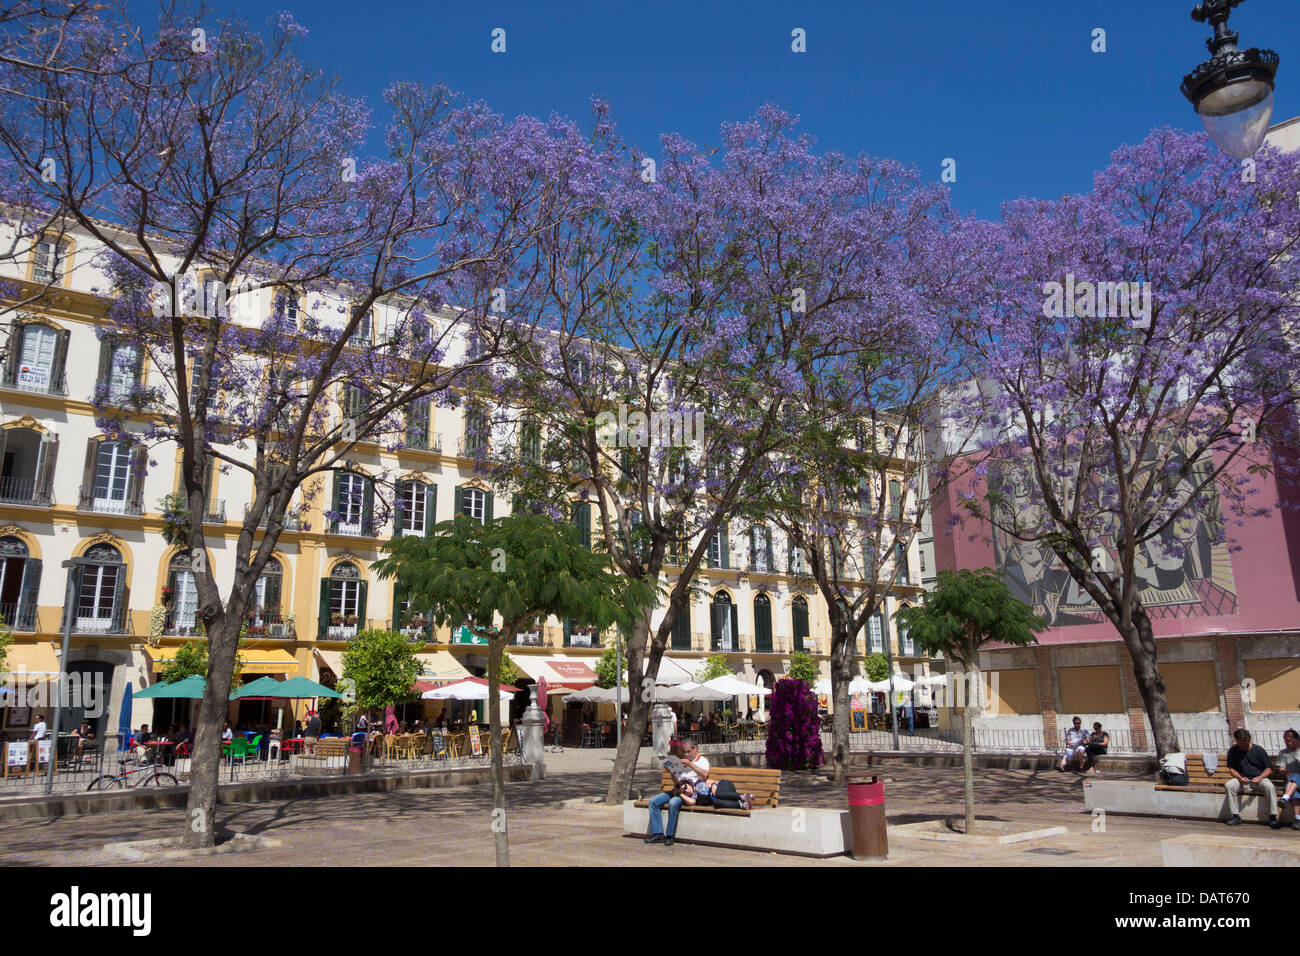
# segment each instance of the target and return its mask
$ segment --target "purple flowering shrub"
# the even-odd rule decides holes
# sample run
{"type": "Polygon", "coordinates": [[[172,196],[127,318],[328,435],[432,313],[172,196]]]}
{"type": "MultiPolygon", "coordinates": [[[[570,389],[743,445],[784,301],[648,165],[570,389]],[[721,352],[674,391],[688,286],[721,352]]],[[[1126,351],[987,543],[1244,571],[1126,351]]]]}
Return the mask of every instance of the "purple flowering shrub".
{"type": "Polygon", "coordinates": [[[766,749],[767,767],[794,770],[814,770],[822,764],[823,755],[817,701],[810,685],[801,679],[785,678],[777,681],[769,701],[770,719],[766,749]]]}

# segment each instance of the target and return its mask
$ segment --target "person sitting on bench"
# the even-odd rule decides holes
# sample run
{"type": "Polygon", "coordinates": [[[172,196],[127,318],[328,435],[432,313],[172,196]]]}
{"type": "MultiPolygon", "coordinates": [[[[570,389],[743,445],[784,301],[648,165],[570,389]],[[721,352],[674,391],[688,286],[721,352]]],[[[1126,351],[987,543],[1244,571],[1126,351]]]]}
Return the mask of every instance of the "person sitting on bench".
{"type": "Polygon", "coordinates": [[[1064,772],[1067,767],[1080,767],[1086,756],[1087,733],[1082,727],[1081,717],[1075,716],[1073,720],[1073,726],[1066,734],[1066,747],[1057,772],[1064,772]]]}
{"type": "Polygon", "coordinates": [[[1238,729],[1234,734],[1235,745],[1228,750],[1227,761],[1230,778],[1223,784],[1228,796],[1230,816],[1226,823],[1231,826],[1241,825],[1240,802],[1242,790],[1247,786],[1253,786],[1267,802],[1270,810],[1270,827],[1274,829],[1280,828],[1276,805],[1277,796],[1275,788],[1269,777],[1273,768],[1271,758],[1261,746],[1251,744],[1251,734],[1246,729],[1238,729]]]}
{"type": "Polygon", "coordinates": [[[1089,736],[1086,746],[1086,759],[1084,767],[1084,772],[1100,773],[1095,768],[1095,757],[1107,754],[1110,740],[1108,733],[1103,730],[1101,722],[1093,722],[1093,733],[1089,736]]]}
{"type": "MultiPolygon", "coordinates": [[[[651,835],[645,839],[646,844],[662,843],[669,847],[673,845],[678,817],[682,805],[686,802],[680,794],[661,792],[649,800],[649,810],[651,835]],[[662,810],[666,805],[668,809],[668,825],[665,833],[662,810]]],[[[707,780],[710,768],[709,761],[699,753],[698,745],[692,739],[683,742],[683,755],[681,759],[686,769],[678,779],[679,784],[690,784],[693,798],[695,785],[707,780]]],[[[692,806],[696,800],[691,799],[692,806]]]]}
{"type": "MultiPolygon", "coordinates": [[[[1279,810],[1284,809],[1287,804],[1296,798],[1297,791],[1300,787],[1300,734],[1294,729],[1289,729],[1284,732],[1285,747],[1279,754],[1276,764],[1286,775],[1284,792],[1278,803],[1279,810]]],[[[1292,825],[1293,829],[1300,830],[1300,813],[1297,813],[1292,825]]]]}

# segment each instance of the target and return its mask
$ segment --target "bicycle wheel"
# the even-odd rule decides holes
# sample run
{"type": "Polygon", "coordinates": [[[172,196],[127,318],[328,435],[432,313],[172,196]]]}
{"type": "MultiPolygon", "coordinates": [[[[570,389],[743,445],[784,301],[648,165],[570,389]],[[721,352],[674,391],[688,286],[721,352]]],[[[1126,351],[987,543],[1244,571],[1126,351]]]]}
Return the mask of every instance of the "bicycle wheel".
{"type": "Polygon", "coordinates": [[[89,791],[103,791],[121,788],[121,780],[117,777],[110,775],[102,775],[91,782],[86,789],[89,791]]]}
{"type": "Polygon", "coordinates": [[[147,777],[140,785],[142,787],[147,787],[151,785],[156,785],[160,787],[171,786],[179,786],[179,781],[175,776],[169,773],[159,772],[155,775],[147,777]]]}

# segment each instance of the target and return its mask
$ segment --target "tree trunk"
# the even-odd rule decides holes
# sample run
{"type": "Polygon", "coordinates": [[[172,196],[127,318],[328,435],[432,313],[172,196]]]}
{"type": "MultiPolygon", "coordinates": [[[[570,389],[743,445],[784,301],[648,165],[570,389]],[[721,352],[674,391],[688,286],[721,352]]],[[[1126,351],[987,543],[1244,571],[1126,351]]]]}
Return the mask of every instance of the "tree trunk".
{"type": "Polygon", "coordinates": [[[833,717],[831,762],[836,785],[845,783],[850,759],[850,743],[851,715],[849,704],[848,684],[853,680],[853,643],[848,635],[848,621],[841,611],[832,604],[829,609],[831,629],[830,668],[831,672],[833,717]]]}
{"type": "Polygon", "coordinates": [[[228,709],[243,609],[231,606],[211,627],[208,633],[209,659],[205,693],[193,736],[190,782],[184,835],[182,845],[186,848],[203,848],[215,845],[215,812],[221,751],[221,736],[228,709]]]}
{"type": "Polygon", "coordinates": [[[505,646],[514,638],[511,634],[509,637],[498,636],[490,639],[488,668],[490,739],[492,802],[492,828],[494,835],[496,862],[497,867],[510,867],[505,804],[500,695],[498,691],[502,657],[505,646]]]}
{"type": "Polygon", "coordinates": [[[973,664],[968,667],[967,682],[968,680],[965,714],[963,722],[963,773],[965,816],[965,832],[968,836],[975,831],[975,808],[973,778],[973,722],[980,711],[980,693],[982,689],[978,664],[973,664]]]}
{"type": "Polygon", "coordinates": [[[1119,631],[1132,658],[1134,674],[1155,739],[1157,758],[1180,751],[1177,734],[1168,708],[1165,683],[1158,670],[1158,651],[1147,613],[1140,606],[1134,610],[1132,625],[1124,629],[1119,622],[1113,622],[1119,631]]]}
{"type": "Polygon", "coordinates": [[[653,680],[656,675],[663,650],[660,646],[656,656],[654,642],[648,642],[650,626],[650,611],[648,610],[634,622],[627,647],[628,687],[628,719],[617,752],[605,799],[607,804],[619,805],[630,796],[636,770],[642,738],[650,715],[651,703],[636,676],[641,673],[641,663],[644,651],[650,654],[650,665],[644,673],[653,680]]]}

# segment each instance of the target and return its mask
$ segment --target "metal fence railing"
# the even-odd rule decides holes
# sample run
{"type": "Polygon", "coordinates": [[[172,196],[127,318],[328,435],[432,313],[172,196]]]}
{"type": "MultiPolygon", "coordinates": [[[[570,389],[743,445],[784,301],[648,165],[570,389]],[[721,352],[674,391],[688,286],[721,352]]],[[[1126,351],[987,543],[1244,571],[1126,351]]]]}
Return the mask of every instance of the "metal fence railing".
{"type": "MultiPolygon", "coordinates": [[[[1057,733],[1056,743],[1050,746],[1042,729],[974,728],[973,751],[991,753],[1063,753],[1066,728],[1062,726],[1057,733]]],[[[898,749],[904,751],[961,752],[963,736],[959,730],[918,729],[911,735],[904,728],[899,731],[898,749]]],[[[1233,744],[1232,734],[1226,729],[1178,730],[1179,745],[1183,752],[1195,753],[1206,752],[1225,753],[1233,744]]],[[[1148,732],[1136,739],[1130,729],[1108,730],[1110,737],[1109,755],[1155,755],[1154,737],[1148,732]]],[[[887,751],[895,749],[893,734],[886,729],[850,733],[851,751],[887,751]]],[[[1272,755],[1284,747],[1281,730],[1254,730],[1252,739],[1272,755]]],[[[831,747],[831,734],[823,732],[823,746],[831,747]]]]}

